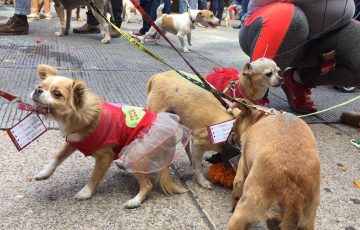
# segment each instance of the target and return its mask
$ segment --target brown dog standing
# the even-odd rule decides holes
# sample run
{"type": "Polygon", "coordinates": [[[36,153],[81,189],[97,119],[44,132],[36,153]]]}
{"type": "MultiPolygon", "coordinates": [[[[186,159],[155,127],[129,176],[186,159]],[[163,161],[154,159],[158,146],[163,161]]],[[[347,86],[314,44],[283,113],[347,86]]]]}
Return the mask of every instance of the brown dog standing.
{"type": "Polygon", "coordinates": [[[293,230],[298,229],[314,229],[314,221],[320,198],[320,164],[316,146],[316,140],[310,128],[304,121],[290,113],[282,114],[278,112],[274,115],[264,116],[264,113],[258,110],[251,110],[244,106],[240,105],[233,109],[233,114],[237,116],[234,124],[233,133],[234,137],[242,146],[242,154],[234,181],[232,193],[234,212],[228,224],[228,229],[247,229],[254,223],[266,220],[269,229],[293,230]]]}
{"type": "MultiPolygon", "coordinates": [[[[222,152],[222,144],[211,144],[207,129],[208,126],[229,120],[233,118],[213,95],[209,92],[197,86],[180,76],[174,70],[153,75],[148,82],[147,90],[148,92],[147,103],[148,109],[159,112],[165,111],[174,113],[178,115],[182,124],[192,129],[192,134],[191,151],[187,148],[187,152],[192,163],[196,180],[201,187],[211,189],[212,185],[204,176],[202,172],[202,162],[205,151],[211,151],[222,152]]],[[[253,101],[262,99],[271,86],[279,86],[281,80],[278,74],[279,69],[274,61],[264,58],[245,65],[241,74],[239,84],[245,95],[249,99],[253,101]]],[[[197,77],[189,74],[188,75],[195,78],[197,77]]]]}

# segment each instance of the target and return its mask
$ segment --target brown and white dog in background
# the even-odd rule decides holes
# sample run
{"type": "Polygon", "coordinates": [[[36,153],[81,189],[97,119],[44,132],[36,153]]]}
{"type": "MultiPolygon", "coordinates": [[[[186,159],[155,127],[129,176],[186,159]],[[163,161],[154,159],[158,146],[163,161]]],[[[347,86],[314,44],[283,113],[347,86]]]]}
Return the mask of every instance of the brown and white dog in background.
{"type": "MultiPolygon", "coordinates": [[[[187,44],[190,46],[191,46],[191,31],[194,27],[194,23],[200,23],[209,26],[215,26],[219,25],[220,21],[214,15],[211,11],[207,10],[190,10],[190,16],[188,12],[180,14],[175,15],[163,14],[159,15],[155,22],[156,25],[161,29],[163,33],[169,32],[175,35],[179,38],[182,48],[184,52],[189,52],[187,44]],[[187,43],[186,43],[185,39],[187,38],[187,43]]],[[[148,35],[155,36],[156,33],[156,43],[159,43],[160,39],[160,35],[152,26],[149,31],[142,37],[141,43],[144,43],[148,35]]]]}
{"type": "MultiPolygon", "coordinates": [[[[187,149],[188,155],[192,163],[195,178],[199,185],[204,188],[211,189],[212,185],[204,176],[202,172],[202,162],[205,151],[223,152],[223,144],[211,144],[207,129],[208,126],[229,120],[233,118],[213,95],[209,92],[197,86],[183,78],[174,71],[168,71],[153,75],[148,82],[147,89],[147,105],[148,109],[159,112],[171,112],[177,114],[180,118],[180,122],[185,126],[189,127],[192,131],[191,151],[187,149]]],[[[241,88],[248,99],[255,101],[263,98],[271,86],[280,86],[281,80],[278,74],[279,69],[274,61],[267,59],[259,59],[253,62],[245,64],[239,82],[241,88]]],[[[197,79],[197,77],[189,74],[187,75],[197,79]]]]}
{"type": "Polygon", "coordinates": [[[295,230],[296,229],[313,230],[317,208],[320,201],[320,162],[317,150],[315,137],[309,126],[301,119],[292,114],[277,112],[273,115],[264,116],[264,112],[258,110],[250,109],[243,105],[235,105],[232,112],[236,117],[233,128],[232,134],[234,138],[242,147],[242,153],[234,180],[232,196],[234,212],[228,224],[228,230],[239,230],[248,229],[252,224],[262,221],[266,221],[269,229],[295,230]]]}

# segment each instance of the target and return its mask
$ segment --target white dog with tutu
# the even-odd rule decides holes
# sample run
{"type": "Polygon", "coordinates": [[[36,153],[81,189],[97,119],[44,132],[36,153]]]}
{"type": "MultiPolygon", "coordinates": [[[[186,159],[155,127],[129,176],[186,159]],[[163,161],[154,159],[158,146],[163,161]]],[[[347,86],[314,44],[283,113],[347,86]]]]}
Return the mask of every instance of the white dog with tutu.
{"type": "Polygon", "coordinates": [[[88,90],[84,81],[58,76],[58,71],[53,67],[45,65],[38,65],[39,78],[43,81],[34,91],[31,96],[36,105],[46,108],[50,112],[46,115],[56,121],[66,137],[64,145],[60,151],[55,155],[35,177],[36,180],[43,180],[49,178],[60,164],[77,149],[86,156],[93,156],[96,161],[94,170],[88,184],[76,194],[76,198],[81,200],[90,198],[110,166],[112,161],[118,159],[124,166],[126,170],[134,175],[140,186],[140,191],[134,198],[125,203],[124,208],[138,208],[152,189],[152,184],[147,174],[158,171],[158,178],[161,189],[167,194],[184,193],[185,189],[173,181],[169,173],[169,166],[184,149],[190,139],[190,130],[179,123],[179,116],[165,112],[161,113],[153,112],[143,108],[125,105],[102,102],[98,96],[88,90]]]}

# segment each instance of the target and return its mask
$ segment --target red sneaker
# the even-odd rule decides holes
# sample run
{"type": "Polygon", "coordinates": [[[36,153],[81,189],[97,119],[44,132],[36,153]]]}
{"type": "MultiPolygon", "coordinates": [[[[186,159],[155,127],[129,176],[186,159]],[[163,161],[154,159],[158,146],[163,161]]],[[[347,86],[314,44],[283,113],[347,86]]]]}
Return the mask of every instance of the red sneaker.
{"type": "Polygon", "coordinates": [[[145,42],[155,42],[155,38],[153,36],[149,35],[145,38],[145,42]]]}
{"type": "Polygon", "coordinates": [[[129,32],[129,35],[134,38],[137,38],[139,36],[143,36],[143,34],[142,33],[133,31],[134,32],[129,32]]]}
{"type": "Polygon", "coordinates": [[[287,97],[287,99],[291,109],[296,112],[299,113],[305,114],[314,112],[318,111],[315,104],[312,100],[310,96],[311,95],[311,91],[303,85],[298,83],[293,80],[293,73],[294,69],[292,68],[285,71],[284,70],[283,77],[283,81],[282,88],[285,93],[287,97]]]}

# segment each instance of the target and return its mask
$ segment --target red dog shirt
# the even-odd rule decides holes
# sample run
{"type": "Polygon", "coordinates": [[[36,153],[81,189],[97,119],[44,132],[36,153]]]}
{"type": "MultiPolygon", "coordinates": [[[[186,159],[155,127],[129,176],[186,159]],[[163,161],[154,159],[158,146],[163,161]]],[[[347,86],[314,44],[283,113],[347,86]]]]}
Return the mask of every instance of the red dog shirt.
{"type": "MultiPolygon", "coordinates": [[[[223,92],[230,83],[231,82],[239,80],[239,75],[237,69],[233,68],[214,68],[214,72],[210,73],[206,78],[206,81],[209,83],[218,90],[222,92],[223,92]]],[[[247,99],[246,95],[244,93],[241,89],[238,83],[235,86],[235,98],[240,98],[247,99]]],[[[251,101],[255,104],[264,106],[264,105],[269,103],[269,102],[268,98],[263,98],[263,99],[256,101],[251,101]]],[[[234,97],[231,87],[225,92],[225,93],[231,97],[234,97]]]]}
{"type": "Polygon", "coordinates": [[[66,140],[86,156],[90,156],[93,152],[111,144],[116,146],[114,150],[116,160],[119,156],[118,155],[123,147],[127,145],[133,140],[141,135],[143,131],[147,131],[156,117],[158,113],[147,110],[143,108],[124,105],[120,106],[104,102],[101,103],[101,117],[99,123],[95,129],[87,136],[83,140],[75,142],[66,140]]]}

